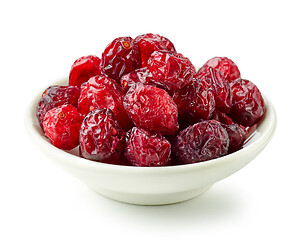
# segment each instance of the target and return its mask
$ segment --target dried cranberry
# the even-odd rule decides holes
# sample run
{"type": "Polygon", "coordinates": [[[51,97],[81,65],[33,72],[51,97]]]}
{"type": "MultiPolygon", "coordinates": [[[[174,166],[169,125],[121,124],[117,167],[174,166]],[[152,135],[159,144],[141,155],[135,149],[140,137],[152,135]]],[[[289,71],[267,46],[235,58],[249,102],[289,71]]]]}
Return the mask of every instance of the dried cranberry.
{"type": "Polygon", "coordinates": [[[77,86],[80,87],[82,83],[86,82],[87,81],[92,77],[100,74],[101,73],[100,68],[100,60],[101,59],[96,56],[92,55],[87,55],[89,56],[84,56],[76,60],[72,66],[71,69],[69,76],[69,85],[77,86]]]}
{"type": "Polygon", "coordinates": [[[227,80],[224,78],[223,73],[218,70],[216,70],[211,67],[206,67],[208,68],[201,68],[197,73],[195,77],[198,79],[203,79],[203,81],[205,81],[209,84],[210,84],[213,91],[216,103],[216,109],[220,111],[228,114],[232,105],[232,95],[231,91],[230,86],[227,80]]]}
{"type": "Polygon", "coordinates": [[[148,131],[157,133],[159,132],[165,135],[171,135],[175,134],[179,127],[177,121],[178,113],[176,105],[173,100],[166,91],[150,85],[145,85],[138,83],[131,87],[128,91],[124,99],[124,107],[129,116],[132,120],[136,126],[144,129],[148,131]]]}
{"type": "Polygon", "coordinates": [[[134,42],[138,44],[140,48],[141,52],[142,67],[146,67],[147,65],[148,60],[150,56],[154,51],[161,50],[165,50],[176,53],[175,47],[171,41],[165,37],[161,36],[157,34],[147,33],[149,34],[145,34],[137,36],[134,40],[134,42]]]}
{"type": "Polygon", "coordinates": [[[39,100],[36,111],[36,115],[40,126],[43,128],[43,122],[45,114],[52,108],[60,106],[64,104],[70,104],[74,106],[75,107],[77,107],[79,95],[80,95],[80,90],[78,87],[74,86],[49,86],[43,93],[40,100],[39,100]]]}
{"type": "Polygon", "coordinates": [[[196,78],[191,84],[174,93],[172,97],[173,97],[175,103],[177,104],[179,116],[179,121],[182,126],[186,126],[200,121],[201,120],[206,120],[211,118],[214,111],[216,105],[213,92],[210,86],[205,82],[196,78]]]}
{"type": "Polygon", "coordinates": [[[125,156],[132,165],[139,166],[145,166],[149,167],[154,166],[164,166],[170,163],[171,159],[170,154],[171,156],[171,144],[160,134],[151,134],[145,130],[135,127],[127,132],[124,150],[125,152],[125,156]]]}
{"type": "Polygon", "coordinates": [[[248,133],[245,128],[241,125],[234,123],[232,119],[224,113],[217,111],[215,111],[212,118],[220,122],[222,127],[227,131],[229,138],[229,144],[228,153],[231,153],[240,149],[242,146],[246,138],[248,133]]]}
{"type": "Polygon", "coordinates": [[[127,159],[124,155],[124,150],[118,159],[116,159],[116,164],[119,165],[128,166],[132,166],[132,165],[127,159]]]}
{"type": "Polygon", "coordinates": [[[112,110],[116,117],[119,123],[120,123],[124,130],[129,130],[132,126],[132,122],[128,117],[126,111],[124,110],[123,103],[124,93],[120,86],[118,85],[116,81],[107,77],[103,76],[93,76],[87,83],[82,84],[80,97],[78,101],[78,106],[79,112],[85,115],[91,111],[95,109],[104,108],[108,108],[112,110]]]}
{"type": "Polygon", "coordinates": [[[69,104],[68,104],[53,108],[46,113],[44,118],[43,125],[44,130],[46,135],[49,139],[52,144],[58,148],[66,150],[70,150],[76,147],[79,143],[79,132],[82,121],[82,117],[75,107],[69,104]]]}
{"type": "Polygon", "coordinates": [[[92,160],[106,163],[117,164],[119,163],[119,158],[121,154],[123,149],[124,133],[121,127],[113,113],[110,109],[101,109],[97,109],[89,113],[84,119],[81,127],[79,141],[82,157],[92,160]]]}
{"type": "Polygon", "coordinates": [[[215,57],[207,61],[199,71],[202,71],[203,68],[212,67],[212,68],[220,70],[222,72],[223,72],[225,79],[227,79],[229,83],[237,79],[241,78],[240,72],[236,64],[230,59],[226,57],[215,57]]]}
{"type": "Polygon", "coordinates": [[[118,81],[123,75],[128,73],[136,69],[141,68],[140,50],[139,46],[135,43],[131,37],[120,37],[115,39],[107,46],[102,54],[101,62],[100,65],[102,69],[104,74],[113,79],[118,81]]]}
{"type": "MultiPolygon", "coordinates": [[[[246,139],[251,138],[251,134],[252,136],[255,132],[257,128],[258,124],[255,124],[250,127],[244,127],[246,131],[246,139]]],[[[241,124],[240,126],[242,126],[241,124]]]]}
{"type": "Polygon", "coordinates": [[[223,124],[229,125],[234,123],[232,119],[227,115],[224,113],[217,110],[216,110],[213,115],[212,118],[213,119],[218,121],[223,124]]]}
{"type": "Polygon", "coordinates": [[[231,110],[229,114],[233,121],[244,126],[251,126],[257,123],[263,115],[265,111],[265,106],[263,98],[259,90],[255,84],[248,80],[243,79],[239,79],[231,83],[231,89],[233,97],[233,102],[231,110]]]}
{"type": "Polygon", "coordinates": [[[227,154],[229,143],[229,139],[226,130],[222,127],[220,123],[214,120],[208,120],[200,122],[188,127],[179,133],[175,140],[173,147],[173,154],[176,164],[185,164],[201,162],[213,159],[227,154]]]}
{"type": "Polygon", "coordinates": [[[154,51],[151,55],[148,61],[147,68],[152,75],[151,81],[162,88],[166,90],[171,92],[182,89],[185,86],[191,83],[193,79],[195,73],[195,69],[193,65],[188,58],[185,57],[181,54],[174,53],[167,51],[154,51]]]}
{"type": "Polygon", "coordinates": [[[246,135],[247,133],[244,127],[235,123],[227,125],[228,124],[221,124],[223,128],[227,131],[229,138],[229,144],[228,153],[231,153],[236,151],[242,148],[242,146],[246,138],[246,135]]]}
{"type": "Polygon", "coordinates": [[[127,92],[130,87],[137,83],[147,84],[145,85],[151,84],[150,80],[152,77],[151,73],[149,72],[147,68],[140,68],[142,69],[137,69],[129,73],[122,76],[120,80],[120,83],[123,89],[123,90],[127,92]]]}

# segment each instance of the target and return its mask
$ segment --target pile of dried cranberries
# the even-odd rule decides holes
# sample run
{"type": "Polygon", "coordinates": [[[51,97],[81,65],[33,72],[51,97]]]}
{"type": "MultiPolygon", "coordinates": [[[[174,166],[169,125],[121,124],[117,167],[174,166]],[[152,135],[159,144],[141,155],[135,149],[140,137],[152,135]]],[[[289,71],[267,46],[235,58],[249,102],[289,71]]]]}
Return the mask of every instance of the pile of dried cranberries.
{"type": "Polygon", "coordinates": [[[46,136],[55,147],[69,151],[79,145],[79,155],[84,158],[105,163],[124,165],[145,166],[162,166],[195,163],[210,160],[231,153],[240,149],[249,133],[249,129],[253,129],[265,112],[265,105],[261,94],[257,87],[249,80],[242,79],[238,68],[233,61],[225,57],[215,57],[209,60],[197,71],[194,66],[188,58],[177,52],[172,42],[163,36],[151,33],[138,36],[134,40],[130,37],[119,37],[112,41],[105,49],[100,58],[94,55],[84,56],[76,60],[71,68],[68,86],[51,86],[45,90],[38,103],[36,113],[38,121],[46,136]]]}

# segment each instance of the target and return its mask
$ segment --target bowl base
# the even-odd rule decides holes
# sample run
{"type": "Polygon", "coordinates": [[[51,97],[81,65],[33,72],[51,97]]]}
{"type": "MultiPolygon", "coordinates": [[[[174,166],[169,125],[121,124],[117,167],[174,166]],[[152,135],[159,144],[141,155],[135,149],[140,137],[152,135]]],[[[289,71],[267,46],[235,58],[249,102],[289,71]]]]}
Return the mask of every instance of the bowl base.
{"type": "Polygon", "coordinates": [[[212,185],[206,186],[206,187],[188,191],[182,192],[171,193],[163,194],[162,193],[158,194],[143,194],[129,193],[112,191],[99,188],[95,186],[88,185],[90,188],[99,194],[110,199],[121,202],[126,203],[138,205],[161,205],[172,204],[182,202],[196,197],[200,195],[209,189],[212,185]]]}

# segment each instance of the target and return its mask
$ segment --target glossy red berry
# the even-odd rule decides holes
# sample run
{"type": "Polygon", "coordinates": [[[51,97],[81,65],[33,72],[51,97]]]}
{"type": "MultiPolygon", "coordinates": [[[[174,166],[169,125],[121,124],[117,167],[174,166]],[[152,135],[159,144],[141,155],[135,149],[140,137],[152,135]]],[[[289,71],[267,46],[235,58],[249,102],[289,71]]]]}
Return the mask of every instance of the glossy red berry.
{"type": "Polygon", "coordinates": [[[214,57],[206,62],[203,66],[199,71],[203,71],[201,70],[202,68],[211,67],[219,70],[224,73],[225,80],[226,78],[228,82],[231,82],[240,78],[241,78],[241,75],[239,70],[236,64],[230,59],[226,57],[214,57]]]}
{"type": "Polygon", "coordinates": [[[135,127],[127,132],[124,150],[125,152],[125,156],[132,165],[139,166],[153,167],[158,166],[164,166],[169,164],[171,160],[171,144],[160,134],[152,134],[140,128],[135,127]]]}
{"type": "Polygon", "coordinates": [[[166,91],[150,85],[145,85],[138,83],[129,89],[124,99],[124,107],[129,116],[132,120],[135,125],[148,131],[156,133],[160,133],[164,135],[171,135],[175,134],[179,127],[177,120],[178,114],[177,107],[173,100],[166,91]]]}
{"type": "Polygon", "coordinates": [[[107,77],[103,76],[95,76],[81,86],[81,93],[78,102],[78,109],[81,114],[86,115],[91,111],[102,108],[108,108],[113,111],[114,114],[124,130],[128,130],[132,127],[132,123],[123,107],[124,92],[116,81],[107,77]]]}
{"type": "Polygon", "coordinates": [[[152,77],[151,73],[149,72],[147,68],[139,68],[141,69],[137,69],[129,73],[122,76],[120,80],[120,83],[124,91],[127,92],[131,86],[132,88],[132,86],[137,83],[141,83],[146,85],[151,84],[151,82],[150,80],[152,77]]]}
{"type": "Polygon", "coordinates": [[[201,68],[197,73],[195,77],[195,78],[200,79],[208,83],[213,91],[216,103],[216,109],[220,111],[228,114],[232,105],[232,95],[229,83],[224,77],[222,72],[211,67],[207,67],[205,68],[201,68]]]}
{"type": "Polygon", "coordinates": [[[53,108],[46,113],[43,123],[43,127],[45,132],[45,136],[49,139],[52,144],[58,148],[65,150],[70,150],[76,147],[79,143],[79,132],[83,117],[81,115],[74,106],[68,104],[57,107],[53,108]]]}
{"type": "Polygon", "coordinates": [[[131,72],[136,69],[141,68],[141,59],[140,50],[139,46],[135,43],[131,37],[120,37],[115,39],[107,46],[102,54],[102,56],[100,65],[102,69],[104,74],[113,79],[118,81],[125,74],[131,72]]]}
{"type": "Polygon", "coordinates": [[[180,132],[177,136],[174,142],[173,149],[173,154],[176,164],[187,164],[201,162],[213,159],[227,154],[229,143],[229,139],[226,130],[222,127],[220,123],[214,120],[209,120],[205,121],[202,121],[188,127],[180,132]]]}
{"type": "Polygon", "coordinates": [[[217,110],[213,113],[212,119],[216,120],[223,124],[229,125],[234,123],[232,119],[227,115],[224,113],[217,110]]]}
{"type": "Polygon", "coordinates": [[[82,83],[86,82],[87,81],[92,77],[100,74],[101,73],[100,66],[100,60],[101,59],[96,56],[92,55],[87,55],[89,56],[84,56],[76,60],[72,66],[71,69],[69,76],[69,85],[77,86],[80,87],[82,83]]]}
{"type": "Polygon", "coordinates": [[[251,126],[257,123],[263,115],[265,111],[265,106],[263,98],[259,90],[255,84],[248,80],[243,79],[239,79],[231,83],[231,88],[233,99],[232,107],[229,115],[233,120],[235,122],[244,126],[251,126]]]}
{"type": "Polygon", "coordinates": [[[189,59],[185,57],[181,54],[174,53],[167,51],[154,51],[148,60],[147,68],[152,75],[152,79],[150,81],[154,82],[158,86],[170,92],[177,91],[181,89],[185,86],[191,83],[195,74],[195,69],[193,65],[189,59]]]}
{"type": "Polygon", "coordinates": [[[225,124],[221,124],[223,128],[227,131],[229,138],[229,142],[228,153],[231,153],[241,149],[243,144],[246,139],[247,132],[246,131],[244,127],[238,124],[234,123],[232,124],[227,125],[225,124]]]}
{"type": "Polygon", "coordinates": [[[193,124],[202,120],[207,120],[211,118],[215,110],[216,106],[214,94],[209,84],[202,80],[194,79],[194,81],[189,85],[174,93],[172,97],[178,108],[179,118],[179,123],[183,126],[187,126],[193,124]]]}
{"type": "Polygon", "coordinates": [[[161,50],[165,50],[176,53],[175,47],[171,41],[165,37],[161,36],[157,34],[147,33],[149,34],[145,34],[137,36],[134,40],[134,42],[138,44],[140,48],[141,52],[142,67],[146,67],[147,65],[148,60],[151,54],[155,51],[161,50]]]}
{"type": "Polygon", "coordinates": [[[117,164],[119,163],[119,158],[123,150],[124,133],[123,130],[110,109],[98,109],[91,112],[87,115],[83,121],[80,131],[80,136],[79,138],[81,154],[85,158],[92,160],[106,163],[117,164]]]}
{"type": "Polygon", "coordinates": [[[77,107],[79,95],[80,95],[80,88],[79,88],[75,86],[49,86],[43,93],[38,103],[36,111],[36,115],[40,126],[43,130],[43,123],[45,114],[51,109],[65,104],[70,104],[74,106],[75,107],[77,107]]]}
{"type": "Polygon", "coordinates": [[[231,153],[241,149],[243,144],[246,139],[248,133],[247,132],[245,128],[241,125],[234,123],[232,119],[224,113],[217,111],[215,111],[212,118],[220,122],[222,127],[227,131],[229,138],[229,144],[228,153],[231,153]]]}

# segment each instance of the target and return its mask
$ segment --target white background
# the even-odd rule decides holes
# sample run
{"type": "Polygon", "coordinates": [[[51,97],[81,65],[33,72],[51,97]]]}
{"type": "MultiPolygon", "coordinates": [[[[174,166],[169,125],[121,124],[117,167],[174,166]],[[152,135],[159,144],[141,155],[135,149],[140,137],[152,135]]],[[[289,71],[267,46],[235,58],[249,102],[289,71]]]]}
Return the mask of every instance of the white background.
{"type": "Polygon", "coordinates": [[[161,1],[29,1],[0,1],[1,42],[0,47],[0,77],[1,148],[0,183],[0,239],[145,239],[300,239],[299,224],[300,208],[299,185],[300,181],[299,134],[299,86],[300,44],[299,29],[300,17],[297,1],[161,1]],[[198,66],[213,56],[226,56],[234,60],[239,67],[243,78],[252,80],[273,103],[279,116],[276,134],[270,143],[256,159],[240,171],[215,185],[202,196],[180,204],[153,207],[135,206],[112,201],[98,195],[78,180],[64,173],[40,153],[25,132],[24,123],[25,109],[34,95],[49,85],[59,77],[68,75],[72,63],[81,56],[92,54],[100,56],[106,45],[115,38],[121,36],[135,36],[149,32],[157,33],[167,37],[175,44],[176,48],[198,66]]]}

